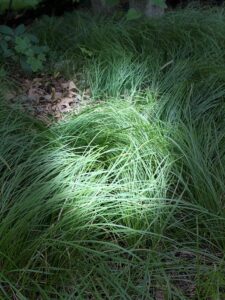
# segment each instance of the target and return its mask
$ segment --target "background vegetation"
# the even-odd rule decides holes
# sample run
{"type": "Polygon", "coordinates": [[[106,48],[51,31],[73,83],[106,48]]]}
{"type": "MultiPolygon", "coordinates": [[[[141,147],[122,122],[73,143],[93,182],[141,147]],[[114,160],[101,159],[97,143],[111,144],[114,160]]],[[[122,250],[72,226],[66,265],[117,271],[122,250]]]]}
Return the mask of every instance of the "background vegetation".
{"type": "MultiPolygon", "coordinates": [[[[21,9],[34,7],[41,1],[39,0],[13,0],[12,3],[12,8],[16,10],[20,10],[21,9]]],[[[9,6],[9,0],[2,0],[0,6],[0,10],[2,11],[6,10],[9,6]]]]}

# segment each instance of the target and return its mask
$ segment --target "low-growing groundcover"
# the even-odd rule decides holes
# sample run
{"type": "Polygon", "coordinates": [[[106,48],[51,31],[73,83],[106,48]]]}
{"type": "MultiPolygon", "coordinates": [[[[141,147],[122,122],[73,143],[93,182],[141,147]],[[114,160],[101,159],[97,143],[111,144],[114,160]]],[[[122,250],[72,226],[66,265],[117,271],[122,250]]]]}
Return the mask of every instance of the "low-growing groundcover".
{"type": "Polygon", "coordinates": [[[48,128],[39,121],[8,106],[2,96],[0,110],[0,198],[0,299],[223,299],[225,295],[225,210],[224,206],[225,196],[225,133],[224,110],[225,16],[222,10],[189,10],[168,14],[159,20],[129,22],[115,19],[96,19],[87,14],[71,14],[62,19],[44,18],[32,27],[41,40],[50,47],[52,53],[46,71],[78,79],[81,85],[91,87],[93,104],[78,115],[72,115],[48,128]]]}
{"type": "MultiPolygon", "coordinates": [[[[11,7],[16,10],[19,10],[27,8],[32,8],[36,6],[40,1],[38,0],[15,0],[11,2],[11,7]]],[[[8,9],[10,2],[10,0],[1,0],[0,9],[0,13],[4,12],[7,8],[8,9]]]]}

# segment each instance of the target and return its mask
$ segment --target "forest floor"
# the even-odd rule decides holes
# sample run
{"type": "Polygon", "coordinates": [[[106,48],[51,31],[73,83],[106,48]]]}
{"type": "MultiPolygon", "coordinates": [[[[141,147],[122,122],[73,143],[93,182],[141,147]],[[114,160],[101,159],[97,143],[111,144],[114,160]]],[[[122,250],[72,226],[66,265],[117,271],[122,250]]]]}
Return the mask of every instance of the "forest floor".
{"type": "Polygon", "coordinates": [[[157,300],[178,299],[225,300],[225,14],[223,9],[208,9],[189,9],[171,12],[158,19],[129,21],[123,18],[102,18],[79,12],[68,13],[60,17],[42,17],[29,27],[29,32],[36,35],[42,45],[47,46],[49,50],[43,71],[29,76],[15,70],[16,66],[0,57],[0,295],[0,299],[18,300],[31,299],[153,299],[157,300]]]}

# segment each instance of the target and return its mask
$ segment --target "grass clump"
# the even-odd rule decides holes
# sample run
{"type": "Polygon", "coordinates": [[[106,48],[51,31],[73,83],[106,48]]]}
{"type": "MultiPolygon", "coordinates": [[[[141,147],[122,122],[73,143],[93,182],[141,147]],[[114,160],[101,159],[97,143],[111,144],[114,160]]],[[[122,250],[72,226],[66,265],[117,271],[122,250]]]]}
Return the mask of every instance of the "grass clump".
{"type": "Polygon", "coordinates": [[[224,124],[223,111],[224,89],[222,68],[225,19],[223,12],[211,10],[201,11],[187,10],[169,14],[159,20],[128,22],[124,20],[91,18],[88,14],[69,14],[62,19],[44,18],[32,28],[50,48],[54,49],[49,72],[58,72],[71,78],[78,76],[81,84],[90,86],[94,98],[103,98],[108,100],[96,104],[76,116],[72,115],[65,120],[46,128],[43,124],[5,105],[4,98],[0,109],[0,194],[0,254],[0,295],[4,299],[84,299],[222,299],[224,295],[225,212],[224,207],[224,124]],[[59,61],[53,63],[54,57],[60,57],[59,61]],[[59,37],[65,32],[63,42],[59,37]]]}

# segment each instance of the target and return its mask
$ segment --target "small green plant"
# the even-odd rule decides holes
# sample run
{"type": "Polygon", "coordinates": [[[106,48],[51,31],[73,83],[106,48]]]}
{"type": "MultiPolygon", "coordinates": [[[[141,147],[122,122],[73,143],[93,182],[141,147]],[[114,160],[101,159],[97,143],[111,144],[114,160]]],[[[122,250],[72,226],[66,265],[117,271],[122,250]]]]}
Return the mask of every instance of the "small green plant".
{"type": "Polygon", "coordinates": [[[34,35],[26,32],[26,27],[22,24],[14,29],[8,26],[4,25],[0,25],[0,52],[4,57],[13,61],[20,64],[23,70],[27,72],[37,72],[43,70],[43,64],[46,59],[46,55],[48,51],[48,47],[44,46],[40,46],[38,38],[34,35]]]}

